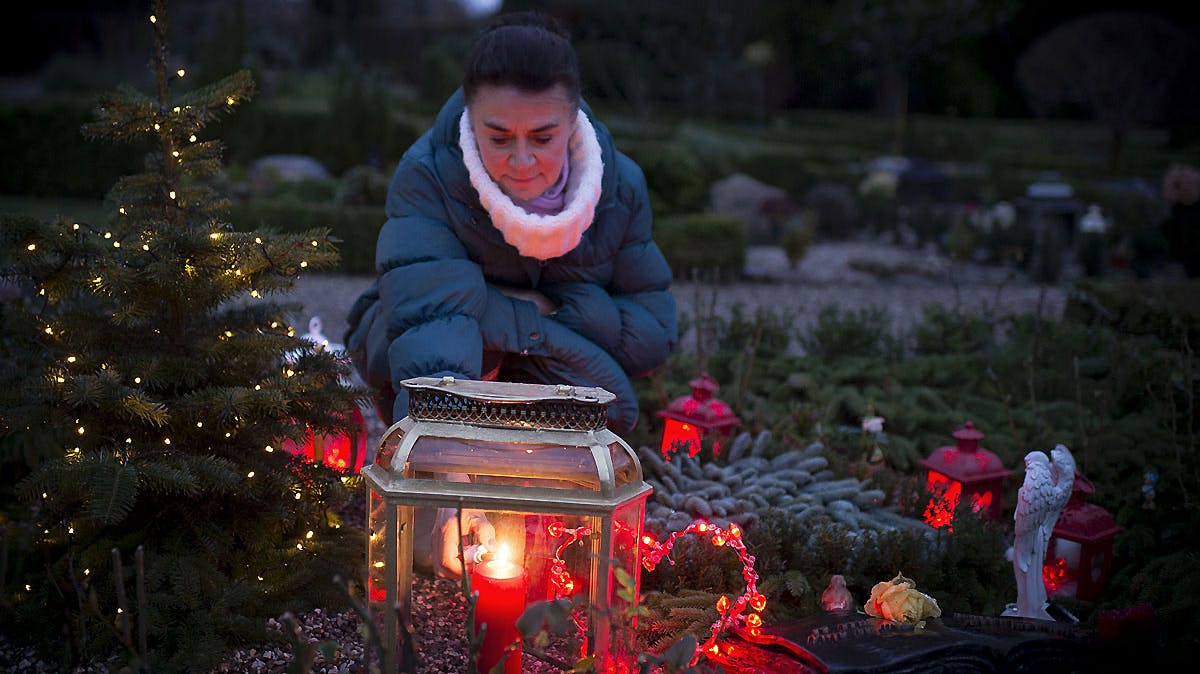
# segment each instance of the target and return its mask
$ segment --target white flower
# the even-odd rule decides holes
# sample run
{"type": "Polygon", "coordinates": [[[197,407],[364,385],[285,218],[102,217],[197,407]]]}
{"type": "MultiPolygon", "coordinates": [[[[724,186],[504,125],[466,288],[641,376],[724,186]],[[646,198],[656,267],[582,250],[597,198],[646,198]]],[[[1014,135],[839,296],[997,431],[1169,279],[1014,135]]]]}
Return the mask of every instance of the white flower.
{"type": "Polygon", "coordinates": [[[884,417],[874,416],[872,417],[865,417],[862,421],[862,428],[864,432],[879,433],[883,431],[884,417]]]}

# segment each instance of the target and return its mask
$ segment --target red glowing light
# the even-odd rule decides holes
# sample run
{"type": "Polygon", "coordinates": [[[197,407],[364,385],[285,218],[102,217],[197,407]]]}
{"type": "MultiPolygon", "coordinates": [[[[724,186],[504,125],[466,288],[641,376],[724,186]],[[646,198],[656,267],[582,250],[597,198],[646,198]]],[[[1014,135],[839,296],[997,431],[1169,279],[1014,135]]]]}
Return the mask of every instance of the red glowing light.
{"type": "Polygon", "coordinates": [[[929,471],[926,486],[932,497],[925,511],[923,519],[930,526],[936,528],[948,527],[951,523],[960,498],[962,485],[958,481],[952,480],[941,474],[933,471],[929,471]]]}
{"type": "Polygon", "coordinates": [[[1058,558],[1053,561],[1043,566],[1043,580],[1048,593],[1053,593],[1057,591],[1072,580],[1072,575],[1070,571],[1067,567],[1066,559],[1058,558]]]}

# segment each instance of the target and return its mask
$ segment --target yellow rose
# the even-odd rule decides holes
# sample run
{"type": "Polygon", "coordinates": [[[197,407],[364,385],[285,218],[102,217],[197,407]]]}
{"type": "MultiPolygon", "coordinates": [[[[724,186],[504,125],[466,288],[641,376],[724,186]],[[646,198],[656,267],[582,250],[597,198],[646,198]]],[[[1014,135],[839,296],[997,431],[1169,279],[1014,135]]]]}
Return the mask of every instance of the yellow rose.
{"type": "Polygon", "coordinates": [[[915,589],[915,582],[899,573],[893,580],[878,583],[872,588],[870,597],[864,606],[866,613],[873,617],[899,622],[907,621],[918,624],[931,617],[938,617],[942,614],[935,599],[915,589]]]}

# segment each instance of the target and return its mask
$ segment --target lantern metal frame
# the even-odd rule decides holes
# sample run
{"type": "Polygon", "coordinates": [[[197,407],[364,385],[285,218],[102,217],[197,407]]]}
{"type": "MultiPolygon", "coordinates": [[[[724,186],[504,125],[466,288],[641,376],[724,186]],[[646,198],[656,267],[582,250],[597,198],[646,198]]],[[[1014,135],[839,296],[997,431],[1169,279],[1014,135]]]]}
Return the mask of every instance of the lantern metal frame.
{"type": "MultiPolygon", "coordinates": [[[[370,518],[380,500],[384,509],[384,532],[374,531],[371,536],[384,535],[383,560],[371,558],[377,545],[368,541],[368,578],[382,561],[385,604],[393,610],[384,610],[384,639],[393,661],[384,664],[387,671],[394,671],[400,623],[411,628],[411,587],[414,571],[414,516],[417,508],[475,509],[539,515],[555,514],[596,518],[599,525],[590,542],[587,644],[594,655],[612,646],[610,621],[596,618],[610,609],[616,516],[637,509],[629,572],[634,577],[635,603],[641,565],[639,540],[646,499],[653,490],[645,481],[637,453],[622,439],[607,428],[607,406],[616,396],[601,388],[419,377],[400,382],[410,395],[409,415],[392,426],[381,439],[374,463],[361,470],[368,489],[370,518]],[[418,440],[430,437],[452,441],[495,443],[521,449],[530,445],[575,448],[587,452],[599,483],[597,489],[569,489],[538,486],[468,482],[413,476],[408,461],[418,440]],[[619,446],[633,466],[623,464],[626,479],[632,466],[633,477],[619,485],[612,452],[619,446]]],[[[548,479],[548,475],[533,473],[508,478],[548,479]]]]}

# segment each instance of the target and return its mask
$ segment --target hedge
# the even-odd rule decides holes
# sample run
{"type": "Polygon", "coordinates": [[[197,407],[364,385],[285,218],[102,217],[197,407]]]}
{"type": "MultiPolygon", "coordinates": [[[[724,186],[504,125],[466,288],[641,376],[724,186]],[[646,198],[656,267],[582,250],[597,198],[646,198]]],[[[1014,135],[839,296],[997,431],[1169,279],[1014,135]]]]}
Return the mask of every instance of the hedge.
{"type": "Polygon", "coordinates": [[[57,196],[90,199],[101,199],[120,176],[141,171],[143,157],[149,146],[139,147],[86,140],[81,132],[82,125],[92,120],[91,107],[82,101],[0,107],[0,193],[15,195],[57,196]]]}
{"type": "Polygon", "coordinates": [[[302,231],[313,228],[328,228],[339,241],[338,247],[342,258],[337,268],[328,271],[337,273],[371,275],[375,273],[374,267],[376,242],[380,228],[385,220],[383,206],[340,206],[264,200],[255,200],[234,204],[227,215],[239,230],[262,228],[283,232],[302,231]]]}
{"type": "Polygon", "coordinates": [[[746,240],[743,221],[739,217],[710,213],[694,213],[661,218],[655,223],[653,237],[664,254],[676,279],[688,281],[695,273],[705,280],[738,278],[744,269],[746,250],[746,240]]]}

